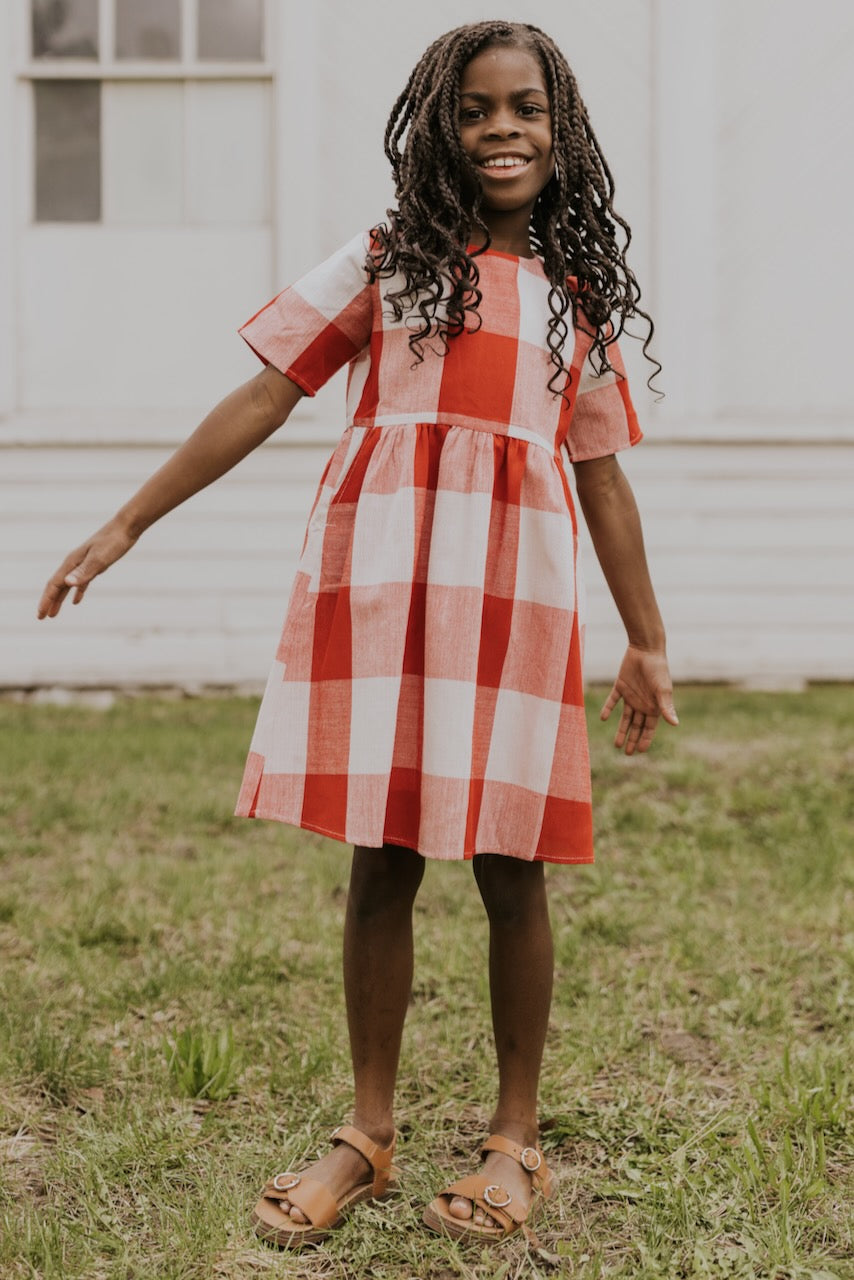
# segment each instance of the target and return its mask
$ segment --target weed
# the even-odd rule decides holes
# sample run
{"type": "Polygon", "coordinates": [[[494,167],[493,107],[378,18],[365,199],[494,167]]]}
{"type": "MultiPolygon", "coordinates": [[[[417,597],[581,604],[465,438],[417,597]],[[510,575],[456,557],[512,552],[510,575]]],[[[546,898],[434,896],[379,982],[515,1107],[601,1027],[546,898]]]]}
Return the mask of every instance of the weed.
{"type": "Polygon", "coordinates": [[[233,1031],[231,1027],[214,1032],[202,1027],[185,1028],[175,1039],[167,1039],[167,1060],[170,1073],[182,1096],[215,1101],[227,1099],[237,1092],[240,1065],[235,1051],[233,1031]]]}

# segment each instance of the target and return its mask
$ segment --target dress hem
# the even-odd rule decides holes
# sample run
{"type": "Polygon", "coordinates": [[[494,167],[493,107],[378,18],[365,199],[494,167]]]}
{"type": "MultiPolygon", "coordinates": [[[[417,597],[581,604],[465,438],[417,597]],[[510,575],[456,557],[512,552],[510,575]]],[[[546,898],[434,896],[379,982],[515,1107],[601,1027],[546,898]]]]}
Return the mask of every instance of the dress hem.
{"type": "MultiPolygon", "coordinates": [[[[384,832],[383,842],[412,850],[431,860],[451,862],[471,861],[475,856],[488,853],[509,857],[525,862],[544,862],[556,865],[592,865],[595,860],[593,855],[578,857],[552,857],[536,854],[530,858],[506,849],[478,849],[460,854],[450,854],[422,848],[415,848],[409,840],[384,832]]],[[[255,819],[276,821],[348,844],[359,844],[368,848],[379,848],[383,846],[361,841],[316,824],[283,816],[274,812],[261,812],[257,809],[250,813],[238,808],[233,816],[255,819]]]]}

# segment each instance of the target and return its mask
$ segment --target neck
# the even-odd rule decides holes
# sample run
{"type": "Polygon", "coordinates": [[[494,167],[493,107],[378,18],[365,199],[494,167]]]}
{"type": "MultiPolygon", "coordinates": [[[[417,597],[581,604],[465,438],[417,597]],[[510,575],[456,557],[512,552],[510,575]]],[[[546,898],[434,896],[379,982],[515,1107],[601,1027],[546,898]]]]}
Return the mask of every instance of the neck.
{"type": "MultiPolygon", "coordinates": [[[[491,242],[490,247],[497,251],[528,258],[534,257],[530,242],[530,210],[503,213],[491,210],[481,210],[481,218],[488,228],[491,242]]],[[[485,236],[476,227],[472,232],[471,243],[479,247],[485,243],[485,236]]]]}

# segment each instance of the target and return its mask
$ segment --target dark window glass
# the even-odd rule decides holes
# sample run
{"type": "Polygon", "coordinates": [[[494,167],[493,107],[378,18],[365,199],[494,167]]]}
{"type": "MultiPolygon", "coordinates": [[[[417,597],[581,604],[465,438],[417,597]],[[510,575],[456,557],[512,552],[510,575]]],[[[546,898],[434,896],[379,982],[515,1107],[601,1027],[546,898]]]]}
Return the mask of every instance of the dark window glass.
{"type": "Polygon", "coordinates": [[[116,59],[145,59],[178,60],[180,56],[180,0],[116,0],[116,59]]]}
{"type": "Polygon", "coordinates": [[[32,53],[34,59],[54,57],[98,58],[98,0],[31,0],[32,53]]]}
{"type": "Polygon", "coordinates": [[[38,81],[34,82],[35,100],[36,165],[35,217],[37,221],[99,221],[101,213],[100,155],[101,150],[100,83],[96,81],[38,81]]]}
{"type": "Polygon", "coordinates": [[[199,0],[198,15],[198,55],[201,60],[261,60],[263,56],[263,0],[199,0]]]}

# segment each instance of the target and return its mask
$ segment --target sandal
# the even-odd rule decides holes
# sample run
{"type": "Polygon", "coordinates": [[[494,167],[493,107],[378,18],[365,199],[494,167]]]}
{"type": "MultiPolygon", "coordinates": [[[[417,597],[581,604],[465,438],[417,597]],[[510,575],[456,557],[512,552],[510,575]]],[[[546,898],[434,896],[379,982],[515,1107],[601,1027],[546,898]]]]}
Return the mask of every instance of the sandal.
{"type": "Polygon", "coordinates": [[[343,1142],[355,1149],[368,1161],[373,1171],[373,1180],[358,1184],[337,1201],[322,1182],[296,1173],[286,1172],[275,1175],[266,1185],[252,1215],[252,1219],[256,1234],[265,1241],[287,1249],[320,1241],[344,1220],[344,1211],[367,1199],[380,1199],[393,1189],[399,1172],[391,1163],[395,1142],[385,1150],[359,1130],[349,1125],[337,1126],[331,1136],[333,1145],[343,1142]],[[307,1223],[297,1223],[282,1209],[280,1203],[285,1198],[308,1218],[307,1223]]]}
{"type": "MultiPolygon", "coordinates": [[[[490,1181],[488,1175],[480,1174],[463,1178],[448,1187],[425,1208],[423,1223],[434,1232],[444,1232],[456,1237],[475,1237],[486,1241],[501,1242],[518,1231],[526,1229],[526,1221],[535,1203],[526,1208],[502,1186],[490,1181]],[[478,1225],[471,1219],[460,1219],[450,1213],[450,1202],[457,1195],[472,1201],[474,1207],[480,1209],[499,1225],[494,1226],[478,1225]]],[[[552,1192],[552,1177],[539,1147],[524,1147],[498,1134],[492,1134],[481,1147],[482,1158],[490,1151],[497,1151],[512,1157],[530,1174],[533,1190],[548,1199],[552,1192]]]]}

